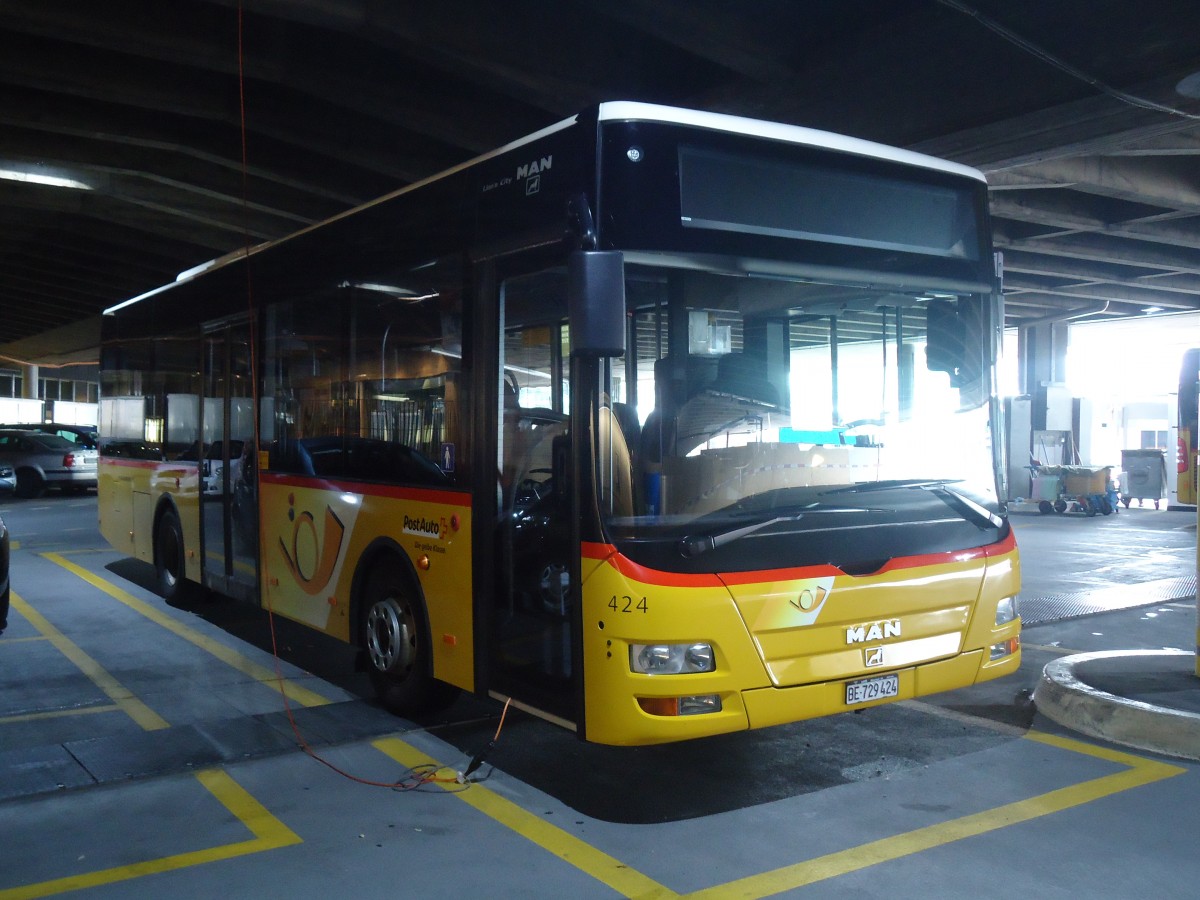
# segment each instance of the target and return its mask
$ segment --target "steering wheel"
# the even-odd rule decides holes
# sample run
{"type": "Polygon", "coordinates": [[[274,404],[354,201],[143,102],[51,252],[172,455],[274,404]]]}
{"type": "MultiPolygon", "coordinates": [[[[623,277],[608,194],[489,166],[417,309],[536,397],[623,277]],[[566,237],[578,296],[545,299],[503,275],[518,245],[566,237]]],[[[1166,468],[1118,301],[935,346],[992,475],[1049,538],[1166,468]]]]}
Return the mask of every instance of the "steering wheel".
{"type": "MultiPolygon", "coordinates": [[[[515,505],[528,504],[539,501],[550,495],[553,489],[552,479],[539,480],[529,477],[525,477],[518,484],[515,491],[515,505]]],[[[536,468],[529,470],[528,474],[552,474],[552,470],[548,468],[536,468]]]]}

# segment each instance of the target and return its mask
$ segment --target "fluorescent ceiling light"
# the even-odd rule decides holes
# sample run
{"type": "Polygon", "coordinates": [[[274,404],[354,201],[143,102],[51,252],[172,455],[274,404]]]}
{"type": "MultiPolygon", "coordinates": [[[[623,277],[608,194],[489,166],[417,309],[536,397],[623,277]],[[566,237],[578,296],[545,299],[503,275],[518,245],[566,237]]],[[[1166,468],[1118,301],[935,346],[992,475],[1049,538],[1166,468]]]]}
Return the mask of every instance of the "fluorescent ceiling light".
{"type": "Polygon", "coordinates": [[[8,169],[0,169],[0,179],[16,181],[34,184],[83,190],[92,190],[91,186],[74,179],[8,169]]]}

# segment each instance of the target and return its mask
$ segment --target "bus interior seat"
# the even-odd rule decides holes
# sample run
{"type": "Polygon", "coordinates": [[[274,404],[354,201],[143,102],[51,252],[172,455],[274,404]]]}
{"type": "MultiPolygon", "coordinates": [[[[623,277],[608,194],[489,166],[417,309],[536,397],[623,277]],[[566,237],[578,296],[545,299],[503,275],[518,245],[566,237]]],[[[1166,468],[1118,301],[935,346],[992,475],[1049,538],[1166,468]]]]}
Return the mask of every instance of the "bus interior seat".
{"type": "Polygon", "coordinates": [[[610,407],[602,407],[600,411],[598,438],[601,456],[600,461],[600,500],[612,514],[621,517],[631,516],[634,510],[633,495],[633,483],[634,471],[629,447],[617,416],[616,407],[626,404],[614,404],[610,407]]]}
{"type": "Polygon", "coordinates": [[[635,409],[629,403],[613,402],[612,407],[612,412],[615,419],[622,432],[627,444],[631,451],[638,449],[640,445],[640,436],[642,427],[635,409]]]}

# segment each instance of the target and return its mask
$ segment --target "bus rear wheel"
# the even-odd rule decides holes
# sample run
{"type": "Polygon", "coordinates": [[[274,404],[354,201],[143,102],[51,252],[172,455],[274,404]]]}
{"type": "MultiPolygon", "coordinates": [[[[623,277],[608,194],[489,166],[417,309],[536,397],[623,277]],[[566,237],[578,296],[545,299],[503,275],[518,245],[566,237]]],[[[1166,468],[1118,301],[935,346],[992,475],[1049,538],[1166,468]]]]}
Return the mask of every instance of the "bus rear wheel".
{"type": "Polygon", "coordinates": [[[458,690],[433,678],[430,640],[423,606],[396,563],[387,562],[377,566],[368,579],[362,606],[362,646],[365,653],[366,667],[379,700],[386,709],[397,715],[416,715],[445,707],[455,698],[458,690]]]}
{"type": "Polygon", "coordinates": [[[155,534],[154,545],[154,559],[158,594],[169,601],[176,601],[184,598],[188,583],[185,577],[185,548],[180,521],[177,513],[172,509],[167,509],[161,514],[155,534]]]}

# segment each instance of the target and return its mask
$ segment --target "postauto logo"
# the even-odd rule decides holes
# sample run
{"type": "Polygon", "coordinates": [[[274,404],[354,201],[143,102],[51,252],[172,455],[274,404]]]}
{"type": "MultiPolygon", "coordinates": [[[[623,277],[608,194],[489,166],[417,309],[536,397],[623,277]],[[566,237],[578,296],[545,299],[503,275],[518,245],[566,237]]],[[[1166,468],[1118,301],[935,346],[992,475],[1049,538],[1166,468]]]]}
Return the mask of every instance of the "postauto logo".
{"type": "Polygon", "coordinates": [[[447,523],[444,517],[438,520],[421,516],[412,516],[403,514],[403,533],[413,535],[440,540],[445,534],[447,530],[447,523]]]}

